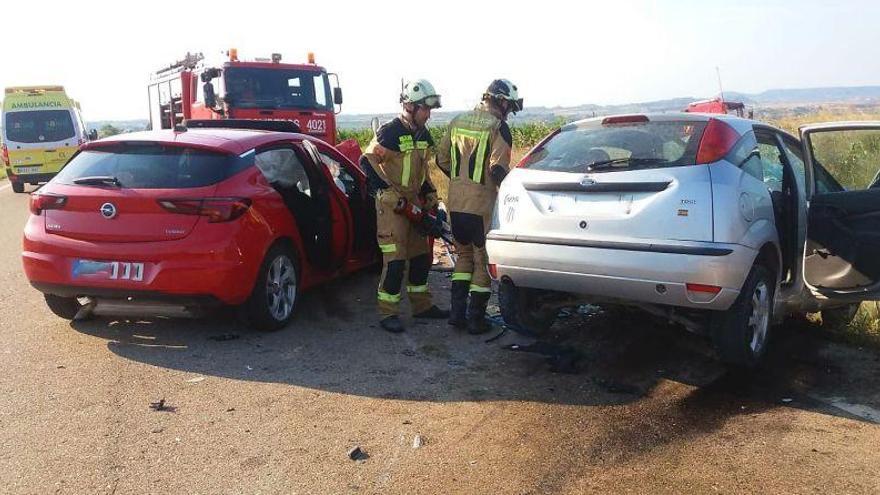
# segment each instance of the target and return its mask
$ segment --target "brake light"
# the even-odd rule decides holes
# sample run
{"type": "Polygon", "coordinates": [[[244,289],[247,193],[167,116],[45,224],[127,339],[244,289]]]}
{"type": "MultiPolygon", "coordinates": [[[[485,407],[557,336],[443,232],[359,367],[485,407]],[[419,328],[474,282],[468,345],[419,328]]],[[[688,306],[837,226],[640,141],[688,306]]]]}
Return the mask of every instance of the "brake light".
{"type": "Polygon", "coordinates": [[[686,283],[686,290],[689,292],[695,292],[711,294],[717,294],[721,291],[721,287],[712,285],[699,284],[691,283],[686,283]]]}
{"type": "Polygon", "coordinates": [[[65,196],[45,193],[33,193],[30,197],[29,207],[32,214],[36,215],[40,215],[44,210],[57,209],[63,208],[67,201],[67,197],[65,196]]]}
{"type": "Polygon", "coordinates": [[[739,134],[729,125],[717,119],[710,119],[702,135],[699,146],[696,159],[696,164],[707,164],[715,162],[727,155],[740,138],[739,134]]]}
{"type": "Polygon", "coordinates": [[[602,121],[602,125],[615,125],[624,124],[645,123],[649,122],[648,116],[642,115],[623,115],[621,116],[617,116],[607,117],[602,121]]]}
{"type": "Polygon", "coordinates": [[[4,143],[2,146],[2,158],[4,165],[9,166],[10,164],[9,155],[7,146],[4,143]]]}
{"type": "Polygon", "coordinates": [[[203,216],[207,217],[209,223],[215,223],[232,221],[242,216],[250,207],[252,203],[250,199],[244,198],[190,198],[186,199],[162,199],[158,200],[158,204],[166,210],[172,213],[203,216]]]}
{"type": "Polygon", "coordinates": [[[488,264],[488,271],[491,278],[491,279],[496,280],[498,279],[497,270],[497,265],[495,264],[488,264]]]}

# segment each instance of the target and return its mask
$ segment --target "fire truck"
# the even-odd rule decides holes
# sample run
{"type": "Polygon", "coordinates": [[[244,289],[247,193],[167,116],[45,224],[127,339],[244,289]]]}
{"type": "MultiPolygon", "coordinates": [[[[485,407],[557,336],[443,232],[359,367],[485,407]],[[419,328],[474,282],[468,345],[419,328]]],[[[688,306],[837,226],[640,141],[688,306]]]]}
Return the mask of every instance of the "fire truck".
{"type": "Polygon", "coordinates": [[[186,57],[152,74],[148,89],[151,129],[171,129],[190,119],[248,119],[293,121],[303,133],[314,136],[332,145],[336,144],[336,114],[341,110],[342,92],[336,75],[315,64],[314,53],[308,53],[306,64],[281,63],[281,54],[273,53],[271,57],[246,61],[240,60],[236,49],[229,49],[222,60],[211,63],[200,53],[187,53],[186,57]]]}
{"type": "MultiPolygon", "coordinates": [[[[725,100],[721,96],[717,98],[690,103],[684,112],[697,113],[707,113],[734,114],[739,117],[744,117],[746,108],[744,103],[725,100]]],[[[748,111],[749,118],[752,118],[752,111],[748,111]]]]}

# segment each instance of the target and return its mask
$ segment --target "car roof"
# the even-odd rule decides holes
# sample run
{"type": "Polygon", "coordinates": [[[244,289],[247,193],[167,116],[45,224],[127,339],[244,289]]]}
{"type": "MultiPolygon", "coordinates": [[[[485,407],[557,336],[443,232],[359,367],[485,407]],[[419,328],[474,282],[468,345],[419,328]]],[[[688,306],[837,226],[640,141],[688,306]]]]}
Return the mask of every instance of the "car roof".
{"type": "Polygon", "coordinates": [[[97,148],[109,143],[120,142],[152,142],[165,143],[209,149],[228,153],[239,154],[257,147],[281,141],[299,141],[310,138],[302,134],[255,130],[206,128],[207,129],[191,129],[181,132],[170,130],[148,131],[120,134],[86,144],[83,149],[97,148]]]}

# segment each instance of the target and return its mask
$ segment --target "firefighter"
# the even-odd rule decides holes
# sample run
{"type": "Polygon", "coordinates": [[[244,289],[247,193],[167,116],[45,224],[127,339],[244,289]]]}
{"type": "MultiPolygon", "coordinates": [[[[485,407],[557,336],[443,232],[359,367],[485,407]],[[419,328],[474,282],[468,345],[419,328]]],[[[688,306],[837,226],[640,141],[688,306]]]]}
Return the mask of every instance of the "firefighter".
{"type": "Polygon", "coordinates": [[[448,319],[449,312],[433,305],[427,283],[428,275],[433,259],[433,249],[425,233],[419,231],[407,217],[394,211],[401,199],[422,208],[430,209],[437,206],[437,195],[428,175],[428,165],[434,154],[434,144],[426,125],[432,109],[440,108],[440,97],[430,82],[423,79],[407,83],[403,88],[400,97],[402,112],[398,117],[380,127],[359,161],[368,178],[368,188],[376,196],[377,238],[384,264],[378,287],[378,306],[381,329],[395,333],[403,332],[405,328],[398,315],[404,276],[407,277],[406,290],[414,318],[448,319]]]}
{"type": "Polygon", "coordinates": [[[458,258],[452,275],[450,325],[466,329],[471,334],[485,333],[491,327],[485,320],[485,312],[491,293],[491,282],[488,270],[488,260],[485,246],[487,230],[494,206],[498,187],[508,172],[511,158],[512,136],[506,120],[510,114],[522,110],[524,101],[518,96],[517,87],[506,79],[493,80],[483,95],[481,103],[472,111],[459,115],[452,120],[438,150],[437,165],[451,178],[447,203],[458,258]]]}

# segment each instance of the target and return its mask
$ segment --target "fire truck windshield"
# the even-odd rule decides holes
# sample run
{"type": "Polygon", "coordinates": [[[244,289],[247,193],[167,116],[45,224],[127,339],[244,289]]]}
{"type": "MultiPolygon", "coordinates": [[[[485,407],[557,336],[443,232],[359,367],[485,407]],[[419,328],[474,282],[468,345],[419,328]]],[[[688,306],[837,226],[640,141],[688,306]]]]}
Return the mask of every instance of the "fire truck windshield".
{"type": "Polygon", "coordinates": [[[229,106],[240,108],[305,109],[314,110],[333,110],[333,105],[328,77],[325,72],[293,69],[238,67],[230,67],[225,70],[225,100],[229,106]]]}

